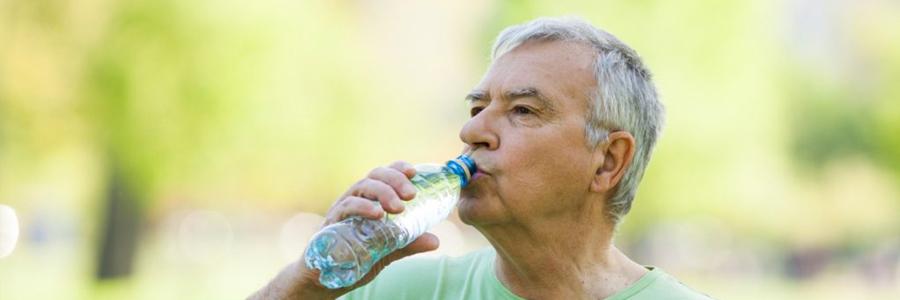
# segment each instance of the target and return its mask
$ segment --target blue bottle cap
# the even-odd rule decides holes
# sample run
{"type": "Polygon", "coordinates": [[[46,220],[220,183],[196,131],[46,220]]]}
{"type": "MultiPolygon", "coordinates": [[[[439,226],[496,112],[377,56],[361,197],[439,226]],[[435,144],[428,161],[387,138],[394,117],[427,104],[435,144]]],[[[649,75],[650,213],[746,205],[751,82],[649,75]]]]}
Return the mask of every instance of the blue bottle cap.
{"type": "Polygon", "coordinates": [[[447,167],[461,178],[461,182],[460,183],[461,187],[465,187],[469,182],[472,176],[477,170],[474,161],[469,157],[465,155],[460,155],[455,159],[451,160],[446,163],[447,167]]]}

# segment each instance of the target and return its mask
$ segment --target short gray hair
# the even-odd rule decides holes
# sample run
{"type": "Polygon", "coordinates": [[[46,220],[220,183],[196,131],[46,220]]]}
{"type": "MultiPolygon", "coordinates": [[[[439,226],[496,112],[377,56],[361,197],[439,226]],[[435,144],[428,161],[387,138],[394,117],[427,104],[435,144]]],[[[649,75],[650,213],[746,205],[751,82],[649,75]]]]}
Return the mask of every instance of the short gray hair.
{"type": "Polygon", "coordinates": [[[636,148],[631,165],[617,186],[613,195],[608,201],[606,206],[610,220],[616,227],[630,210],[638,186],[657,140],[661,133],[664,121],[664,108],[659,99],[649,71],[644,65],[636,51],[614,36],[581,19],[569,17],[565,18],[541,18],[519,25],[508,27],[500,33],[494,44],[492,52],[492,60],[496,60],[501,55],[527,41],[551,41],[578,42],[590,46],[596,51],[594,72],[598,83],[598,90],[591,92],[586,127],[586,136],[590,147],[596,147],[606,140],[610,132],[623,131],[631,133],[635,137],[636,148]]]}

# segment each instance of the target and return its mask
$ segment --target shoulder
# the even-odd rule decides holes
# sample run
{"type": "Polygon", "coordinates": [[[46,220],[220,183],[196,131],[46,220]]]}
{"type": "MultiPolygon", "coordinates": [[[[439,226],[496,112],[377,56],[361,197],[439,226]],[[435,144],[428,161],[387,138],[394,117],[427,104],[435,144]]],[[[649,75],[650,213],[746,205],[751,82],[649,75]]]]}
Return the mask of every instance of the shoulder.
{"type": "Polygon", "coordinates": [[[646,292],[653,299],[692,300],[709,300],[714,298],[695,290],[658,268],[653,268],[652,273],[658,273],[657,278],[653,283],[649,285],[646,292]]]}
{"type": "Polygon", "coordinates": [[[621,300],[625,299],[632,300],[654,299],[677,300],[710,300],[714,298],[697,291],[684,284],[662,270],[654,267],[648,267],[651,271],[632,286],[624,291],[609,298],[606,300],[621,300]]]}

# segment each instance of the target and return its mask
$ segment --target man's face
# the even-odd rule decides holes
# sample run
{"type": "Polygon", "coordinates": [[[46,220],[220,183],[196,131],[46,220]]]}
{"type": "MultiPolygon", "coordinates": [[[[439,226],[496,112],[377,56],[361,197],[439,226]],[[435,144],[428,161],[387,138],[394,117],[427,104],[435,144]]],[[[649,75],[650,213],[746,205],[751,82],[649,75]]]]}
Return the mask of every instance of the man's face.
{"type": "Polygon", "coordinates": [[[564,216],[568,212],[577,211],[582,202],[588,198],[590,184],[595,172],[591,166],[593,151],[587,144],[585,130],[589,93],[596,90],[597,85],[593,71],[593,58],[591,48],[583,44],[563,42],[532,42],[525,43],[497,58],[480,83],[468,97],[471,105],[472,118],[464,125],[460,133],[479,169],[468,186],[462,192],[459,207],[459,214],[462,220],[470,225],[534,224],[538,220],[564,216]]]}

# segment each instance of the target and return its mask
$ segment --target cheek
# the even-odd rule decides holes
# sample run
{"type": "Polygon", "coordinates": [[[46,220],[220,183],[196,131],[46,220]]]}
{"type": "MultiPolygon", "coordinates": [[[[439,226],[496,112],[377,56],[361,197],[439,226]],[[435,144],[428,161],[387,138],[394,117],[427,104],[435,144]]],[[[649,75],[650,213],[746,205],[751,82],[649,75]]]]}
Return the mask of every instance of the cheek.
{"type": "Polygon", "coordinates": [[[593,172],[590,165],[591,154],[585,146],[576,143],[583,140],[568,141],[558,138],[548,138],[540,141],[534,141],[525,145],[508,145],[512,146],[520,146],[517,151],[509,151],[502,157],[504,166],[504,176],[498,179],[498,186],[503,194],[513,194],[520,195],[525,194],[547,196],[560,195],[564,193],[569,196],[572,192],[581,192],[588,189],[593,172]]]}
{"type": "Polygon", "coordinates": [[[533,173],[533,176],[566,173],[581,173],[583,167],[589,167],[592,152],[585,146],[584,136],[569,132],[562,132],[558,131],[540,134],[526,139],[521,139],[507,144],[509,149],[503,149],[502,155],[498,157],[502,162],[504,172],[508,171],[512,175],[533,173]]]}
{"type": "Polygon", "coordinates": [[[543,159],[541,163],[528,166],[524,165],[498,179],[499,192],[504,195],[533,196],[540,197],[555,196],[562,196],[562,194],[571,194],[567,191],[585,188],[588,186],[585,174],[580,166],[575,166],[577,163],[571,160],[548,158],[543,159]]]}
{"type": "Polygon", "coordinates": [[[502,195],[514,199],[532,196],[543,196],[556,193],[561,189],[570,187],[576,177],[575,171],[582,169],[573,165],[580,164],[567,155],[550,151],[536,151],[533,155],[518,157],[508,156],[507,166],[502,174],[496,178],[498,191],[502,195]]]}

